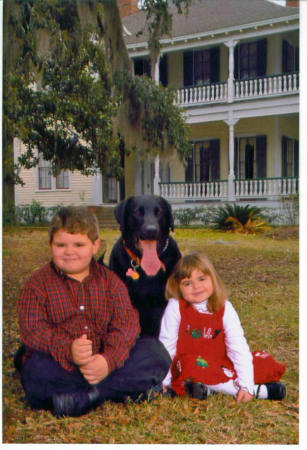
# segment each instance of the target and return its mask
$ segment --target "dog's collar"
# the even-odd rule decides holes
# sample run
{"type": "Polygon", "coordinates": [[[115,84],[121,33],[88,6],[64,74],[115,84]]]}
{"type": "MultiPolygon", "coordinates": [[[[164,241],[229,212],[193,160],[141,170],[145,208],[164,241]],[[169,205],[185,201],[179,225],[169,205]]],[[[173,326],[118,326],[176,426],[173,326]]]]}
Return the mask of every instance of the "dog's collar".
{"type": "Polygon", "coordinates": [[[129,256],[130,256],[131,260],[131,264],[134,270],[136,268],[140,265],[141,259],[141,258],[133,253],[125,244],[124,247],[129,256]]]}
{"type": "Polygon", "coordinates": [[[168,246],[169,242],[169,237],[166,241],[165,245],[160,254],[161,255],[165,252],[168,246]]]}

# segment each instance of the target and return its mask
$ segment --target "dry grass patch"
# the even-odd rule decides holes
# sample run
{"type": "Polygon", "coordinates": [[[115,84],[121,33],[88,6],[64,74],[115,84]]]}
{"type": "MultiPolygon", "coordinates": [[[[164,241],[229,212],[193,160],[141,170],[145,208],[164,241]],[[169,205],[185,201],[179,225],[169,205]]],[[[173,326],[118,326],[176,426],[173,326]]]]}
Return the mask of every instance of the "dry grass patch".
{"type": "MultiPolygon", "coordinates": [[[[239,313],[251,350],[264,349],[272,352],[277,359],[287,364],[287,370],[283,378],[287,388],[287,396],[282,402],[256,401],[238,406],[231,397],[216,395],[203,402],[184,398],[166,399],[157,398],[152,402],[139,405],[129,404],[125,405],[108,402],[83,417],[56,419],[48,412],[31,410],[24,402],[24,394],[12,364],[12,359],[19,342],[19,335],[16,311],[16,303],[21,287],[31,273],[49,260],[49,253],[46,230],[16,230],[3,232],[3,443],[68,443],[205,444],[298,444],[298,244],[297,233],[282,239],[271,236],[244,236],[202,229],[176,230],[175,237],[182,252],[189,250],[203,250],[212,260],[231,291],[230,298],[239,313]]],[[[101,230],[101,237],[106,243],[105,261],[108,262],[110,250],[120,234],[115,230],[101,230]]]]}

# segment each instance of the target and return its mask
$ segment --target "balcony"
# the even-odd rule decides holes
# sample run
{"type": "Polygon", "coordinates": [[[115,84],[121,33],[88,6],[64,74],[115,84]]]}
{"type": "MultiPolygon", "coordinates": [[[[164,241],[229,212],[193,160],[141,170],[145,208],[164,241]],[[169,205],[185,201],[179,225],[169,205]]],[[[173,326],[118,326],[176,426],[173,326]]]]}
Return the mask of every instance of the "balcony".
{"type": "MultiPolygon", "coordinates": [[[[258,200],[265,199],[281,199],[279,198],[298,194],[298,178],[293,177],[287,178],[274,178],[252,179],[238,179],[234,181],[234,194],[236,200],[243,199],[254,199],[258,200]]],[[[160,195],[166,199],[172,201],[187,201],[228,200],[228,180],[218,180],[213,182],[178,182],[160,183],[160,195]]]]}
{"type": "Polygon", "coordinates": [[[227,82],[213,84],[207,85],[182,88],[177,91],[177,104],[186,107],[207,104],[234,102],[250,99],[255,99],[294,94],[299,93],[299,76],[298,72],[283,74],[277,74],[269,76],[243,80],[234,80],[233,87],[230,97],[230,90],[227,82]]]}

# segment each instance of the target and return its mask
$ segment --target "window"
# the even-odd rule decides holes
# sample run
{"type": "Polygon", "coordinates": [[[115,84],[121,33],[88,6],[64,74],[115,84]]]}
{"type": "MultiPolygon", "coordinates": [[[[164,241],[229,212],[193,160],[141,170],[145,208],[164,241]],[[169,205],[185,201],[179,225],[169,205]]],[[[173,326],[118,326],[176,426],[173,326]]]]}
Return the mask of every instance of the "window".
{"type": "Polygon", "coordinates": [[[170,165],[171,164],[160,161],[159,171],[160,181],[163,182],[170,182],[171,176],[171,172],[170,165]]]}
{"type": "MultiPolygon", "coordinates": [[[[145,74],[149,77],[151,77],[151,67],[150,60],[147,58],[135,58],[134,61],[134,71],[135,75],[139,75],[140,76],[145,74]]],[[[163,86],[167,86],[168,82],[168,63],[167,54],[165,54],[160,57],[159,68],[159,74],[160,82],[163,86]]]]}
{"type": "Polygon", "coordinates": [[[297,140],[283,136],[282,139],[282,177],[298,177],[299,157],[299,145],[297,140]]]}
{"type": "Polygon", "coordinates": [[[40,155],[38,166],[38,188],[39,190],[70,189],[70,172],[67,170],[61,170],[58,176],[52,176],[51,166],[51,162],[44,160],[40,155]]]}
{"type": "Polygon", "coordinates": [[[39,189],[42,190],[47,190],[51,189],[51,178],[52,178],[50,170],[51,164],[47,161],[43,160],[40,156],[38,168],[39,182],[39,189]]]}
{"type": "Polygon", "coordinates": [[[254,137],[249,137],[235,138],[235,175],[237,179],[243,179],[266,178],[266,136],[256,136],[254,137]]]}
{"type": "Polygon", "coordinates": [[[203,51],[198,51],[194,52],[194,84],[197,85],[209,84],[211,80],[210,75],[210,51],[208,50],[201,50],[203,51]]]}
{"type": "Polygon", "coordinates": [[[184,86],[189,86],[204,85],[217,82],[219,81],[220,73],[220,51],[219,47],[215,47],[210,49],[186,51],[183,55],[184,77],[184,86]]]}
{"type": "Polygon", "coordinates": [[[146,75],[149,77],[151,76],[151,67],[150,62],[148,58],[136,58],[134,61],[134,69],[135,75],[139,75],[140,76],[145,74],[146,75]]]}
{"type": "Polygon", "coordinates": [[[287,40],[283,40],[282,45],[282,69],[283,73],[287,73],[300,71],[299,70],[299,47],[297,46],[292,46],[287,40]]]}
{"type": "Polygon", "coordinates": [[[262,39],[264,40],[255,41],[247,43],[243,43],[236,46],[234,54],[235,62],[235,79],[246,80],[244,79],[254,78],[266,75],[267,46],[267,39],[262,39]]]}
{"type": "Polygon", "coordinates": [[[188,160],[188,164],[186,170],[186,181],[190,182],[209,181],[218,180],[220,177],[220,143],[218,139],[203,141],[199,142],[195,142],[192,154],[188,160]]]}

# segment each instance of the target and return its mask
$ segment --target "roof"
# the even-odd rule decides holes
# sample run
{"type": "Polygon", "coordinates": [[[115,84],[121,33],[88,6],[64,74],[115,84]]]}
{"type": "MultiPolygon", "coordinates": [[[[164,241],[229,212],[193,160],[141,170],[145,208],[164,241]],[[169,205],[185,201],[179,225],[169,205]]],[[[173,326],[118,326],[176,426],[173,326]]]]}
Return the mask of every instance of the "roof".
{"type": "MultiPolygon", "coordinates": [[[[188,15],[178,14],[175,7],[170,7],[173,12],[172,38],[176,38],[182,36],[188,36],[205,32],[212,32],[219,30],[240,27],[244,25],[260,23],[286,19],[298,17],[299,8],[293,7],[283,7],[265,0],[192,0],[188,15]]],[[[146,18],[145,12],[142,11],[124,18],[123,23],[125,30],[132,34],[125,37],[126,45],[147,42],[147,35],[146,30],[141,36],[136,36],[137,32],[145,28],[146,18]]],[[[170,36],[163,36],[166,38],[170,36]]]]}

